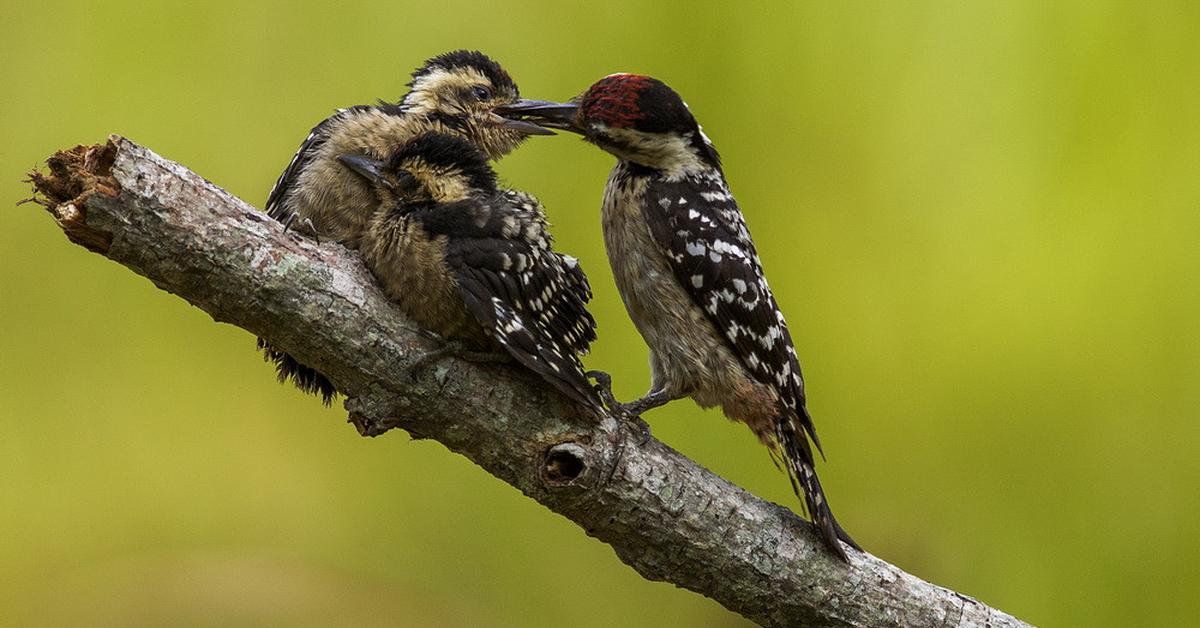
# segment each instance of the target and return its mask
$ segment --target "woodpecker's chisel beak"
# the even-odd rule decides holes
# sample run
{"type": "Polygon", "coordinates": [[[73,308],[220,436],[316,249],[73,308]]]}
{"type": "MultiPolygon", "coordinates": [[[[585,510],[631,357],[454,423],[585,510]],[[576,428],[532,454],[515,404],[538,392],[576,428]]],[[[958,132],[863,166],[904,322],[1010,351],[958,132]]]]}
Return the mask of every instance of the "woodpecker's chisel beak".
{"type": "Polygon", "coordinates": [[[371,183],[378,183],[383,182],[382,171],[383,163],[361,155],[353,154],[347,154],[336,157],[339,161],[364,178],[371,183]]]}
{"type": "Polygon", "coordinates": [[[523,99],[514,103],[497,107],[495,113],[509,120],[542,127],[564,130],[582,134],[582,130],[577,124],[575,120],[578,105],[574,103],[562,103],[550,101],[523,99]]]}
{"type": "Polygon", "coordinates": [[[555,132],[537,124],[523,120],[508,118],[493,112],[492,117],[494,123],[498,126],[518,132],[527,135],[556,135],[555,132]]]}

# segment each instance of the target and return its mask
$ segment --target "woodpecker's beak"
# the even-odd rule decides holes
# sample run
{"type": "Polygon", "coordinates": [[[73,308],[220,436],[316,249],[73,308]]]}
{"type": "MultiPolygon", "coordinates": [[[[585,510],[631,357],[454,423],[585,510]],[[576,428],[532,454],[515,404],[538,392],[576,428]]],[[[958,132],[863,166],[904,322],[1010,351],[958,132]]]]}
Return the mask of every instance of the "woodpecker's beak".
{"type": "Polygon", "coordinates": [[[387,183],[382,175],[383,163],[358,154],[346,154],[338,156],[338,160],[372,184],[387,183]]]}
{"type": "Polygon", "coordinates": [[[523,99],[514,103],[497,107],[495,113],[511,121],[579,133],[583,132],[576,122],[577,104],[537,100],[523,99]]]}
{"type": "Polygon", "coordinates": [[[411,191],[417,186],[417,179],[410,171],[402,169],[394,169],[391,177],[384,176],[385,162],[371,159],[361,155],[353,154],[338,155],[338,160],[371,184],[381,186],[395,193],[406,193],[411,191]]]}
{"type": "Polygon", "coordinates": [[[493,121],[497,126],[518,132],[527,135],[555,135],[555,132],[537,124],[519,119],[513,119],[500,115],[496,112],[493,112],[492,117],[493,121]]]}

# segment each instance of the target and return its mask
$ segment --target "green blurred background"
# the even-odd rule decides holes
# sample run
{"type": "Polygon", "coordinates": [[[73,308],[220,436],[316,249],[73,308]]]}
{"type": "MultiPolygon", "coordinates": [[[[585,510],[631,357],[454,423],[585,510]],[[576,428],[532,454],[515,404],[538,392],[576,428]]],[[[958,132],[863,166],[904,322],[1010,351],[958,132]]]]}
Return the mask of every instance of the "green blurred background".
{"type": "MultiPolygon", "coordinates": [[[[21,3],[4,0],[0,10],[0,271],[0,625],[740,626],[744,621],[701,596],[639,578],[605,546],[434,442],[358,438],[343,413],[277,384],[245,331],[225,326],[117,265],[69,244],[38,206],[11,206],[29,193],[22,174],[54,150],[123,133],[259,205],[309,128],[335,107],[401,96],[409,71],[427,57],[457,47],[481,48],[506,65],[529,97],[565,98],[614,70],[659,75],[683,94],[719,148],[797,342],[829,460],[821,472],[840,518],[866,548],[918,575],[974,596],[1035,623],[1060,626],[1186,625],[1200,613],[1200,437],[1200,289],[1200,5],[1190,2],[979,2],[708,6],[688,2],[524,3],[21,3]]],[[[611,159],[572,137],[535,139],[498,166],[511,185],[539,194],[549,208],[561,249],[580,256],[593,278],[601,337],[590,364],[614,372],[621,397],[641,393],[647,382],[646,354],[613,289],[598,229],[598,202],[611,159]]],[[[747,430],[683,401],[649,415],[655,435],[760,496],[795,506],[788,484],[747,430]]]]}

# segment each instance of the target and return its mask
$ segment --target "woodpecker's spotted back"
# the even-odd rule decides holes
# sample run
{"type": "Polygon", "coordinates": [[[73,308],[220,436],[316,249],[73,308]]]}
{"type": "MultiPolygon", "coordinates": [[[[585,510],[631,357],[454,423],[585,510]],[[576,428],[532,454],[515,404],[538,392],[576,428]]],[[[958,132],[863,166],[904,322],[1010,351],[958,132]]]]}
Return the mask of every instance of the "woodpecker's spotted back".
{"type": "Polygon", "coordinates": [[[746,423],[782,463],[829,549],[845,561],[839,539],[857,548],[835,520],[816,475],[812,444],[820,445],[806,405],[804,384],[790,332],[763,272],[762,265],[741,212],[728,188],[717,152],[680,97],[661,81],[641,75],[615,74],[598,81],[572,104],[527,101],[504,109],[504,114],[583,134],[585,139],[619,158],[606,186],[602,210],[605,244],[616,282],[633,322],[651,349],[651,393],[631,406],[648,407],[688,395],[703,407],[720,406],[729,418],[746,423]]]}
{"type": "MultiPolygon", "coordinates": [[[[504,120],[492,113],[495,106],[516,101],[519,97],[517,85],[500,65],[480,52],[459,50],[431,58],[413,73],[408,94],[400,102],[342,108],[313,128],[270,192],[266,205],[267,213],[290,228],[323,239],[337,241],[355,249],[377,202],[373,189],[336,160],[340,154],[359,154],[382,160],[416,136],[433,130],[458,135],[495,160],[511,151],[530,133],[543,133],[534,125],[504,120]]],[[[301,364],[266,341],[258,339],[268,361],[275,362],[281,381],[292,380],[304,391],[320,393],[328,405],[335,393],[334,387],[322,374],[301,364]]]]}
{"type": "Polygon", "coordinates": [[[585,307],[592,295],[586,276],[575,259],[555,252],[541,205],[532,195],[497,188],[494,174],[482,154],[460,138],[434,133],[416,137],[384,164],[353,155],[343,160],[376,187],[381,200],[361,244],[364,259],[390,296],[418,323],[448,338],[471,341],[483,347],[498,346],[571,398],[597,408],[599,404],[579,359],[595,338],[595,321],[585,307]]]}

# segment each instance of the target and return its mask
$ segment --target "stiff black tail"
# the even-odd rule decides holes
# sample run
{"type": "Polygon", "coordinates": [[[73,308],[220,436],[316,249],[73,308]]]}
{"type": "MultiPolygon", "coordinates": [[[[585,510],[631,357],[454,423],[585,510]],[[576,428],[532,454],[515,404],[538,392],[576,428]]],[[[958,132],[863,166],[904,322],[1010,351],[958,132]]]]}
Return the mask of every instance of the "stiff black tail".
{"type": "Polygon", "coordinates": [[[319,394],[322,398],[324,405],[329,406],[337,392],[334,386],[325,376],[314,369],[302,364],[290,355],[276,348],[263,338],[258,338],[257,347],[264,352],[264,360],[275,365],[278,379],[282,384],[290,380],[302,391],[309,394],[319,394]]]}
{"type": "Polygon", "coordinates": [[[844,542],[858,551],[862,551],[861,547],[847,534],[834,517],[815,471],[813,453],[805,433],[796,429],[796,424],[782,421],[779,430],[779,442],[794,492],[803,499],[807,511],[827,547],[844,562],[849,562],[844,549],[838,541],[844,542]]]}

